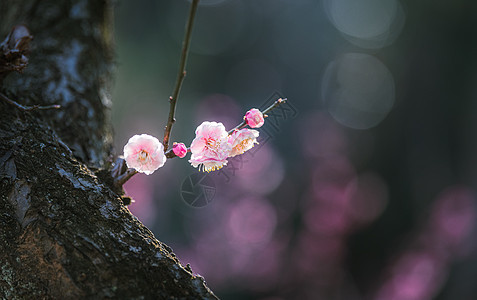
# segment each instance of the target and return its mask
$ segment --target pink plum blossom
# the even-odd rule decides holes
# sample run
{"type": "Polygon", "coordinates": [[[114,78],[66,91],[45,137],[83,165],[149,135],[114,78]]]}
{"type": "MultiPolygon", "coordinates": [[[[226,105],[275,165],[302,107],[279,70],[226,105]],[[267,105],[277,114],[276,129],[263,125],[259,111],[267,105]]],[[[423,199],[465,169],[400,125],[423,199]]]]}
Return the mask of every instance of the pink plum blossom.
{"type": "Polygon", "coordinates": [[[257,140],[256,140],[259,135],[259,131],[248,129],[235,130],[229,137],[228,141],[232,148],[231,153],[230,151],[229,157],[233,157],[237,155],[242,154],[247,151],[251,149],[256,142],[258,144],[257,140]]]}
{"type": "Polygon", "coordinates": [[[166,157],[164,153],[164,148],[157,138],[146,134],[139,135],[135,135],[129,139],[128,143],[124,147],[124,157],[128,167],[133,168],[139,172],[149,175],[159,168],[163,166],[166,160],[166,157]]]}
{"type": "Polygon", "coordinates": [[[173,145],[173,149],[172,149],[175,155],[181,158],[185,157],[187,153],[187,148],[184,143],[174,143],[173,145]]]}
{"type": "Polygon", "coordinates": [[[190,149],[192,153],[191,158],[189,161],[193,167],[197,167],[200,165],[199,170],[208,172],[220,169],[227,164],[227,158],[229,155],[231,147],[228,143],[228,134],[223,124],[215,122],[208,122],[206,121],[197,127],[196,132],[196,138],[192,141],[190,149]]]}
{"type": "Polygon", "coordinates": [[[251,109],[245,114],[244,120],[245,119],[247,124],[252,128],[257,128],[261,127],[264,123],[264,117],[261,111],[255,108],[251,109]]]}

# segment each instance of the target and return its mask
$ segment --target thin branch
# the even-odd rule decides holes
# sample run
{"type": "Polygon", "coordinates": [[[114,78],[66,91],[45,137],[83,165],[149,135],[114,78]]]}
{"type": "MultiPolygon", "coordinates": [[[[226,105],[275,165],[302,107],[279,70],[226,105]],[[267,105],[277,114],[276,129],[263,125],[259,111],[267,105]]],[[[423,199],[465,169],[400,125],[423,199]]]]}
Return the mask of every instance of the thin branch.
{"type": "MultiPolygon", "coordinates": [[[[268,117],[267,114],[280,105],[286,102],[287,100],[287,98],[282,99],[282,98],[277,99],[275,102],[262,112],[265,118],[268,117]]],[[[247,123],[245,118],[244,116],[244,120],[238,125],[232,129],[228,131],[228,133],[229,135],[233,133],[235,130],[239,130],[247,126],[247,123]]]]}
{"type": "Polygon", "coordinates": [[[121,187],[131,178],[136,174],[139,172],[132,168],[130,168],[126,170],[126,172],[119,176],[120,177],[114,178],[114,183],[117,187],[121,187]]]}
{"type": "Polygon", "coordinates": [[[244,120],[238,125],[232,129],[228,131],[228,135],[232,134],[234,131],[239,130],[247,126],[247,123],[244,117],[244,120]]]}
{"type": "Polygon", "coordinates": [[[175,122],[175,117],[174,117],[176,106],[177,101],[184,78],[186,74],[186,70],[185,70],[187,58],[189,50],[190,43],[193,24],[199,1],[200,0],[192,0],[191,6],[188,19],[186,25],[184,38],[182,46],[182,50],[180,62],[179,69],[175,86],[172,96],[169,98],[170,104],[170,108],[169,115],[167,123],[164,134],[164,141],[163,139],[164,150],[167,151],[169,144],[170,135],[173,123],[175,122]]]}
{"type": "Polygon", "coordinates": [[[59,105],[55,105],[41,106],[37,105],[31,106],[26,106],[22,105],[15,101],[9,98],[5,95],[2,93],[0,93],[0,98],[4,100],[7,103],[23,111],[45,110],[54,109],[59,109],[62,107],[59,105]]]}
{"type": "Polygon", "coordinates": [[[265,116],[263,117],[268,117],[267,114],[280,105],[287,102],[287,98],[280,98],[277,100],[270,106],[261,113],[265,116]]]}
{"type": "Polygon", "coordinates": [[[166,158],[170,159],[171,158],[177,157],[171,148],[170,150],[169,150],[166,152],[165,153],[166,158]]]}

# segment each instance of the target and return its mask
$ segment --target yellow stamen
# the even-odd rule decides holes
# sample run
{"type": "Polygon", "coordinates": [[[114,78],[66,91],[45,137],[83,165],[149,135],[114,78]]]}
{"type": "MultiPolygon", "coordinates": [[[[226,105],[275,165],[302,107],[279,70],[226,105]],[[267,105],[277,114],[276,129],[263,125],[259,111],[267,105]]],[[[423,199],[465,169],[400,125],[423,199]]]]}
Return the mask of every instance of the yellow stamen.
{"type": "Polygon", "coordinates": [[[147,151],[143,150],[142,149],[138,156],[138,159],[142,162],[144,162],[148,160],[149,154],[147,151]]]}

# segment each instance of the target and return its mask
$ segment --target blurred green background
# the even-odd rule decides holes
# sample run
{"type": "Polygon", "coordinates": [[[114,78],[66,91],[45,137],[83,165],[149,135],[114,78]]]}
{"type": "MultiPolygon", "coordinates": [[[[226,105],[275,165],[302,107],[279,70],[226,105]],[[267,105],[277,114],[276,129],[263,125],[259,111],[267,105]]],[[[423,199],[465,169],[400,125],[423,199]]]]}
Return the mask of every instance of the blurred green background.
{"type": "MultiPolygon", "coordinates": [[[[182,183],[198,172],[184,159],[173,159],[152,175],[137,174],[126,186],[126,190],[136,201],[129,209],[155,233],[156,237],[170,246],[184,264],[189,263],[194,271],[204,276],[211,289],[222,299],[465,299],[477,299],[476,204],[477,156],[477,1],[324,0],[202,0],[197,12],[186,76],[178,103],[172,140],[190,145],[196,127],[204,121],[220,121],[229,129],[239,123],[247,109],[261,107],[281,94],[291,102],[261,129],[261,144],[240,161],[235,160],[219,174],[210,174],[215,195],[210,204],[200,208],[190,206],[181,197],[182,183]]],[[[116,6],[117,67],[112,109],[118,153],[133,134],[148,133],[161,139],[169,108],[168,100],[175,82],[184,28],[190,2],[183,0],[121,0],[116,6]]]]}

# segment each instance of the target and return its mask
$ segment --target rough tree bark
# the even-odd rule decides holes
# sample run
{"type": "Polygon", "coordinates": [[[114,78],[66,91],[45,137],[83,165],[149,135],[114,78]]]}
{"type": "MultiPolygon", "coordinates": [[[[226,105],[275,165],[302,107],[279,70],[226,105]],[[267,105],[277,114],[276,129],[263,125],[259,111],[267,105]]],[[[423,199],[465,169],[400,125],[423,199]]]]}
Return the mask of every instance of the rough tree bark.
{"type": "Polygon", "coordinates": [[[215,295],[208,289],[202,277],[194,276],[190,268],[182,266],[169,247],[157,240],[149,230],[133,216],[123,204],[119,194],[108,184],[108,178],[98,174],[109,174],[112,157],[112,138],[109,116],[110,99],[108,94],[112,64],[111,2],[103,0],[0,0],[0,35],[5,38],[14,25],[23,24],[30,30],[33,37],[28,66],[21,74],[13,72],[3,80],[0,75],[0,91],[9,98],[23,105],[61,105],[61,109],[24,111],[0,99],[0,295],[2,299],[136,298],[141,299],[216,299],[215,295]]]}

